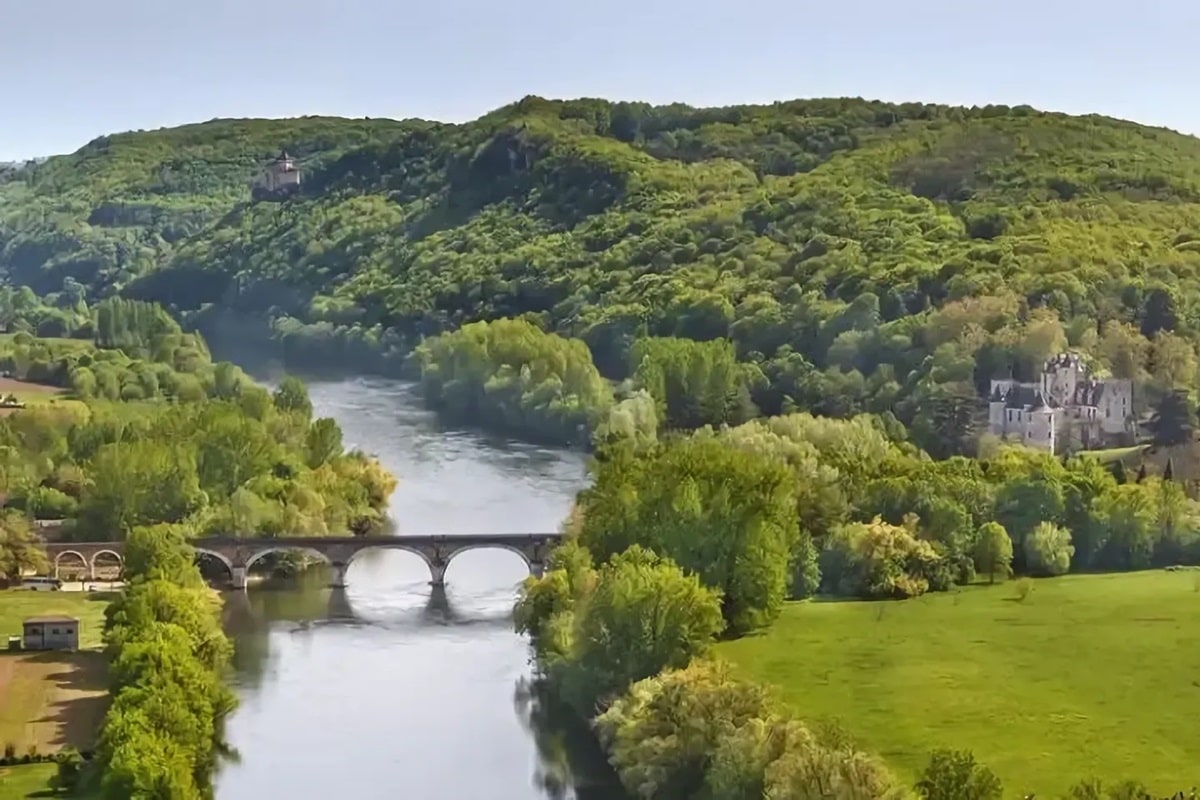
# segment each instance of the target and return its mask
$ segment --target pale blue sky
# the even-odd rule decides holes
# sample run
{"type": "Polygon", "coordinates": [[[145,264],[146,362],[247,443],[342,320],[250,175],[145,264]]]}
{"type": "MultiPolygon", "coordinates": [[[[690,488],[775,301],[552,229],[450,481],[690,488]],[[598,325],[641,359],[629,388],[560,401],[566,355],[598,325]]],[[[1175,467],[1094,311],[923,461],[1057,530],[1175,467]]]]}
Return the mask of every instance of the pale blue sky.
{"type": "Polygon", "coordinates": [[[1200,3],[1195,0],[840,0],[429,0],[102,0],[0,0],[0,160],[72,151],[99,134],[225,117],[321,114],[466,120],[528,94],[562,98],[583,96],[710,105],[843,95],[965,104],[1009,103],[1073,112],[1098,112],[1200,134],[1200,3]]]}

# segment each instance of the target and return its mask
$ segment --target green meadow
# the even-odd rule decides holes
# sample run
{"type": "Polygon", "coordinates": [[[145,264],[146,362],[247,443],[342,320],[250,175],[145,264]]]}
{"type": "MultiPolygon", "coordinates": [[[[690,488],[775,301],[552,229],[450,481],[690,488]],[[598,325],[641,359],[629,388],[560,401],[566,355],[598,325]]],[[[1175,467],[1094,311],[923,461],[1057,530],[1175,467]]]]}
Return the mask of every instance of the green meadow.
{"type": "Polygon", "coordinates": [[[1056,797],[1083,778],[1138,779],[1162,794],[1200,784],[1200,570],[1073,576],[1037,581],[1023,601],[1015,583],[971,587],[903,602],[810,602],[790,604],[768,633],[722,644],[719,651],[749,677],[775,685],[781,697],[808,720],[835,722],[860,745],[881,755],[899,772],[913,779],[935,748],[970,749],[1003,780],[1007,796],[1056,797]]]}

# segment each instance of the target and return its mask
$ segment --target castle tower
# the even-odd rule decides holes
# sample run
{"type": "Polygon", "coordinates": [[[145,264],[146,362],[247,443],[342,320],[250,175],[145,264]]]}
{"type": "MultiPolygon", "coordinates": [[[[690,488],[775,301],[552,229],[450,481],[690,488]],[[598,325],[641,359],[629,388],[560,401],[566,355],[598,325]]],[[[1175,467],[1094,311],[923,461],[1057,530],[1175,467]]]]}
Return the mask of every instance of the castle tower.
{"type": "Polygon", "coordinates": [[[1055,408],[1048,405],[1044,397],[1039,393],[1032,406],[1028,411],[1025,444],[1029,446],[1048,450],[1052,453],[1056,453],[1058,419],[1060,415],[1055,408]]]}
{"type": "Polygon", "coordinates": [[[264,168],[263,172],[256,180],[252,188],[255,197],[273,197],[287,194],[298,189],[301,181],[301,173],[295,159],[283,149],[278,156],[264,168]]]}

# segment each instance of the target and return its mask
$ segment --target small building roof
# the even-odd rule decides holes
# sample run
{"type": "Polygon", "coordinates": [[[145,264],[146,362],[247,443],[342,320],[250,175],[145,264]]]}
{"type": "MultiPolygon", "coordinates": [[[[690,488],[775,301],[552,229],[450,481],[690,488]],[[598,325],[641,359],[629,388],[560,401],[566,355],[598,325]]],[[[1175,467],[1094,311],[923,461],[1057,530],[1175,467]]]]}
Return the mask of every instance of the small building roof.
{"type": "Polygon", "coordinates": [[[24,620],[24,624],[39,624],[62,623],[78,623],[80,618],[63,615],[45,615],[41,616],[28,617],[24,620]]]}

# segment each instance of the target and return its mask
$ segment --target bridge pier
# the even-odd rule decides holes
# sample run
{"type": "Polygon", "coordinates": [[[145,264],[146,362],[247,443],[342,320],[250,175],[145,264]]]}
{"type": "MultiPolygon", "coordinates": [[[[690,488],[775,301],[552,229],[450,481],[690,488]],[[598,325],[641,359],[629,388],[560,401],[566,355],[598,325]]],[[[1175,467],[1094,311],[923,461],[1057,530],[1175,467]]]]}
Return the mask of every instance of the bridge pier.
{"type": "Polygon", "coordinates": [[[247,587],[247,578],[248,568],[243,566],[233,566],[231,569],[231,578],[232,588],[236,590],[245,590],[247,587]]]}
{"type": "Polygon", "coordinates": [[[431,575],[430,586],[444,588],[445,584],[445,576],[447,565],[444,563],[439,564],[435,563],[430,563],[431,575]]]}
{"type": "Polygon", "coordinates": [[[346,589],[346,574],[349,566],[345,564],[331,564],[331,575],[330,588],[337,589],[346,589]]]}
{"type": "Polygon", "coordinates": [[[540,579],[544,577],[545,569],[545,564],[542,562],[530,562],[529,567],[531,575],[535,578],[540,579]]]}

